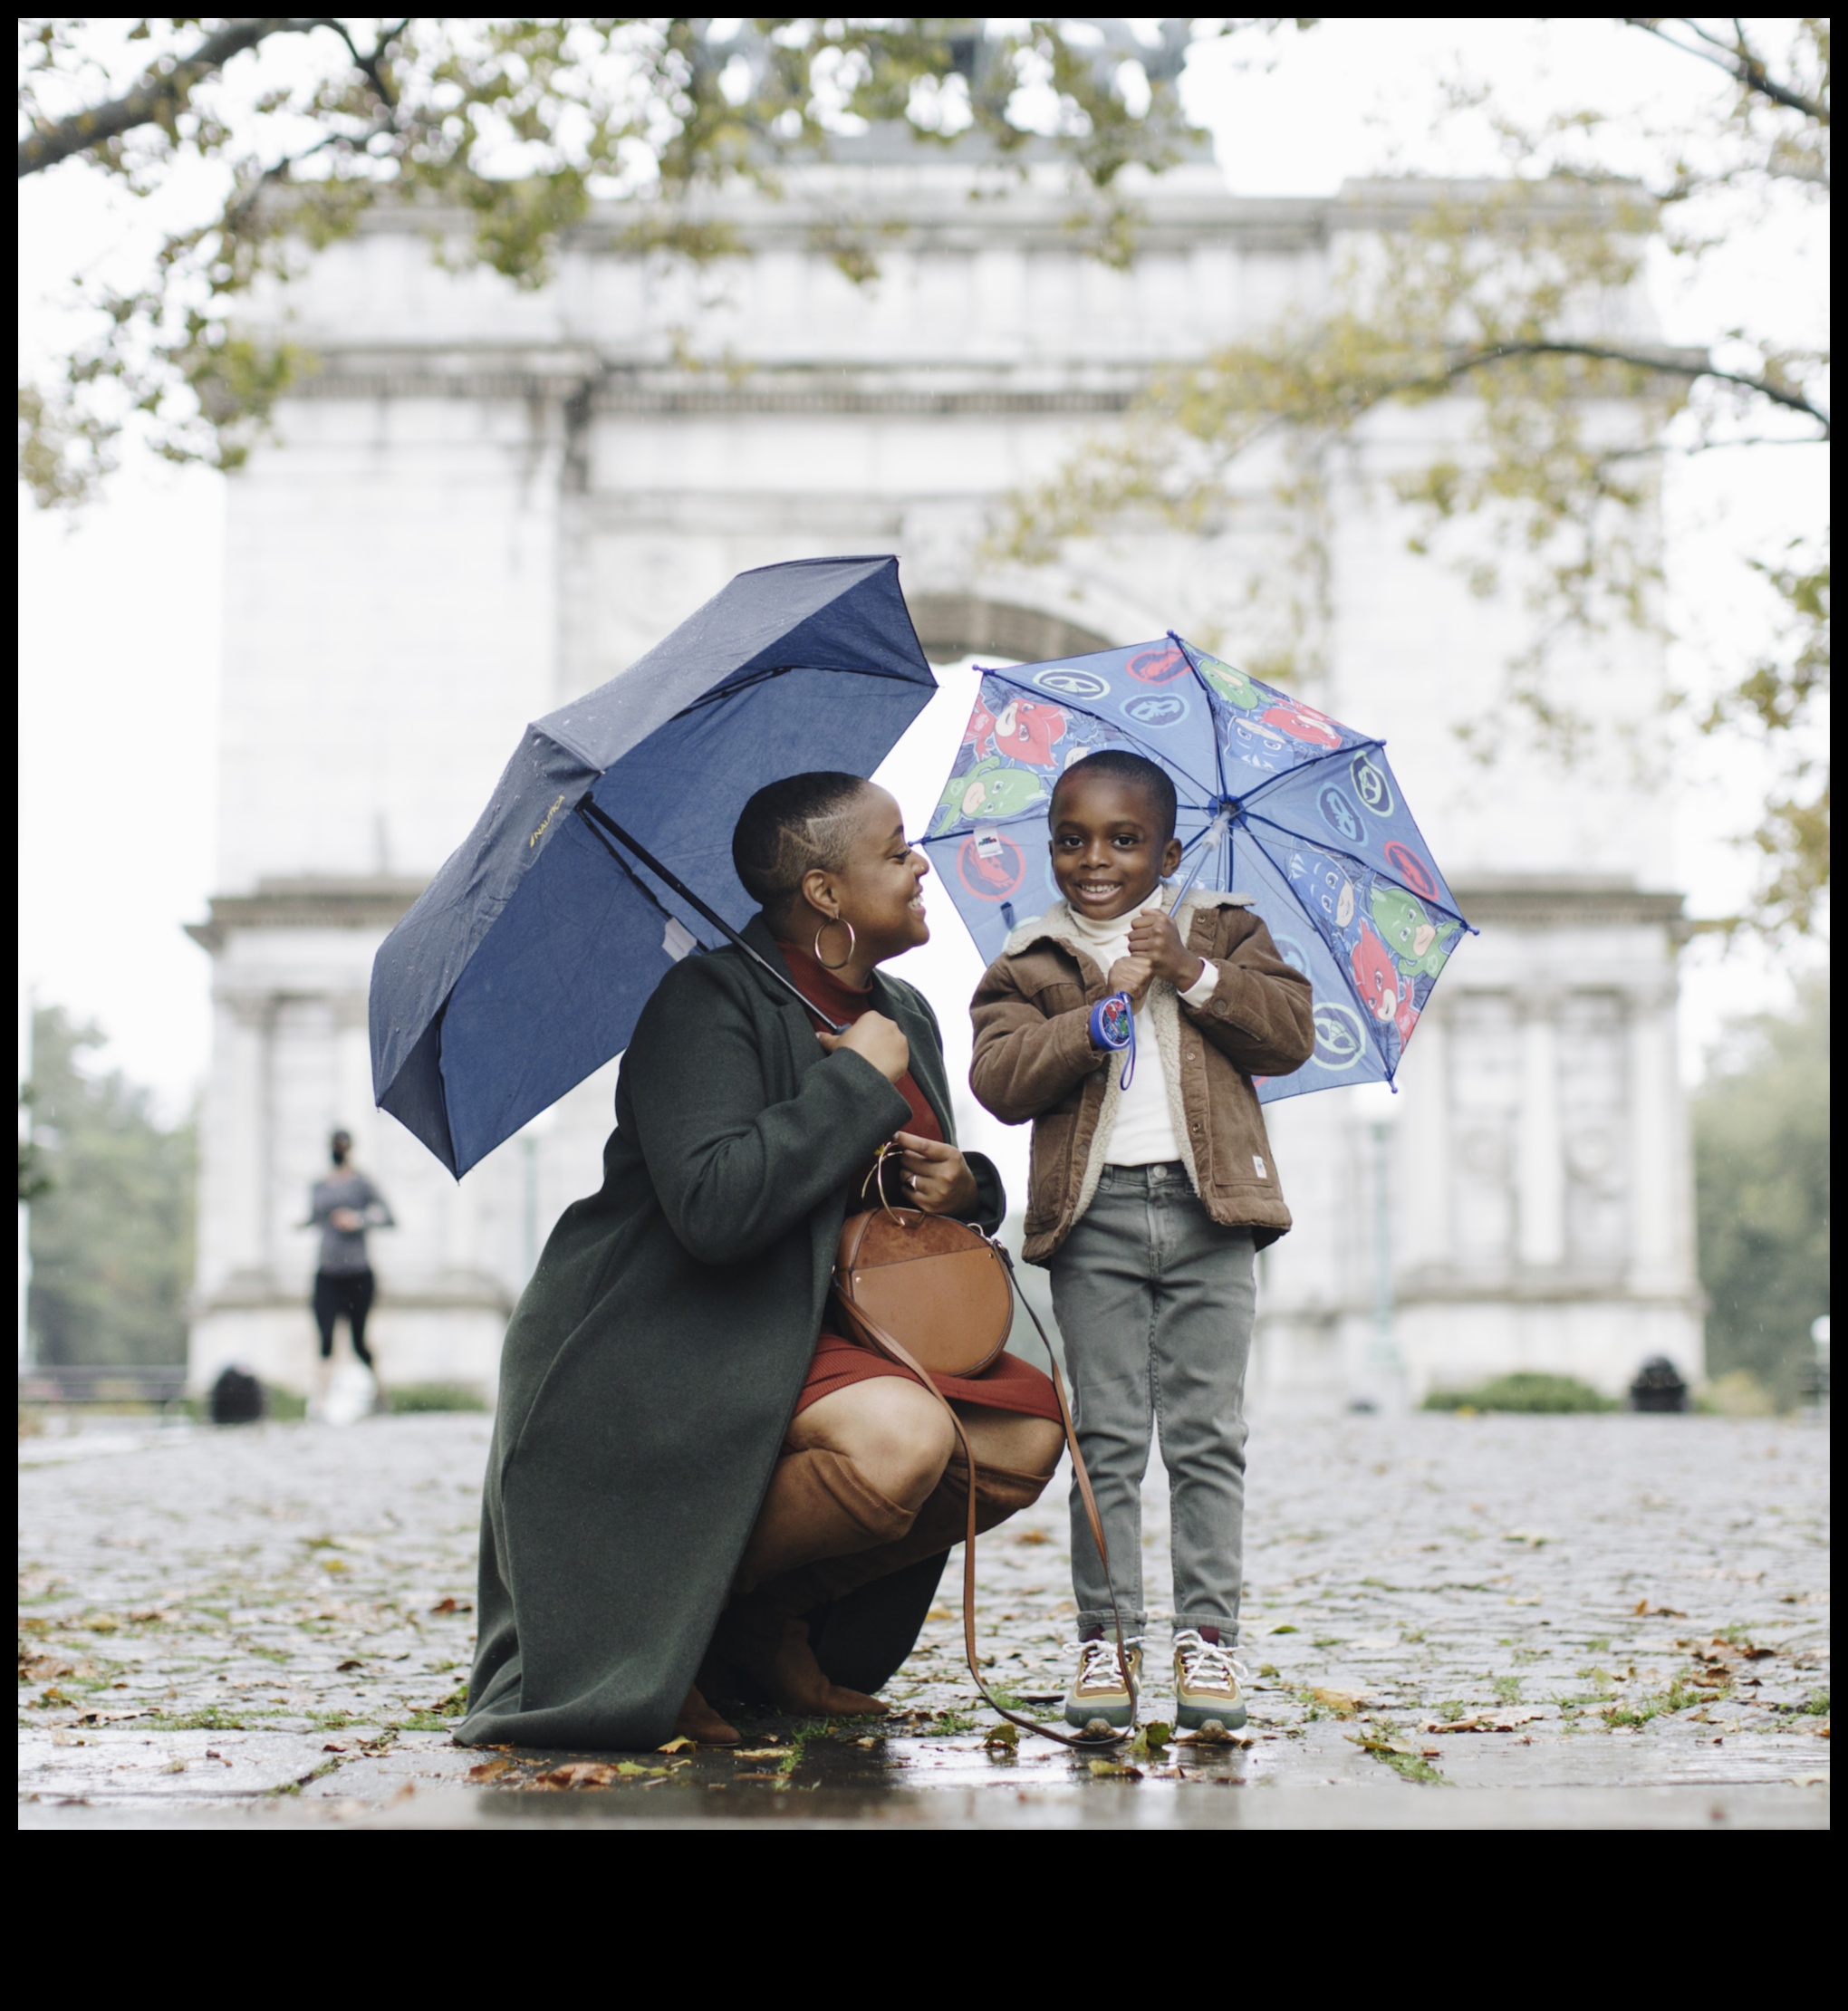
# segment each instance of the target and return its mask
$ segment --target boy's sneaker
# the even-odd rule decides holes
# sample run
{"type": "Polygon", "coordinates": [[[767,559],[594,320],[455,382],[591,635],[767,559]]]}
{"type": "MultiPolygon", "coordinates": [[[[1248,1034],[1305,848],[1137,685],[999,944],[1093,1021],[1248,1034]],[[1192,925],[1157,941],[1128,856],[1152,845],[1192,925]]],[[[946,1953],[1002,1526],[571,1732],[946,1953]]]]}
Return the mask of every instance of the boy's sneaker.
{"type": "MultiPolygon", "coordinates": [[[[1099,1719],[1115,1730],[1124,1728],[1131,1723],[1132,1700],[1114,1641],[1099,1638],[1078,1641],[1079,1665],[1075,1679],[1064,1699],[1064,1717],[1066,1723],[1080,1729],[1099,1719]]],[[[1139,1640],[1126,1641],[1131,1676],[1140,1683],[1143,1650],[1139,1640]]]]}
{"type": "Polygon", "coordinates": [[[1232,1731],[1245,1727],[1247,1717],[1240,1682],[1247,1674],[1230,1646],[1222,1644],[1218,1628],[1179,1630],[1173,1638],[1178,1728],[1197,1732],[1216,1722],[1222,1730],[1232,1731]]]}

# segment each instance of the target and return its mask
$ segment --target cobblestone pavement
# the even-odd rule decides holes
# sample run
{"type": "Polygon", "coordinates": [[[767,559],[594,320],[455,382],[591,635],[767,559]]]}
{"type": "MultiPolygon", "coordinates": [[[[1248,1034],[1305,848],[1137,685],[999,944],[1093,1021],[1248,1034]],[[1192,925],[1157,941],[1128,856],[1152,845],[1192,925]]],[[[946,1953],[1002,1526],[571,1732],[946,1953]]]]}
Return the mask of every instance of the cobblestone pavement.
{"type": "MultiPolygon", "coordinates": [[[[118,1426],[21,1442],[21,1817],[34,1827],[236,1821],[440,1826],[526,1821],[675,1823],[768,1820],[1156,1827],[1825,1823],[1828,1741],[1827,1432],[1812,1422],[1650,1418],[1416,1417],[1260,1421],[1253,1433],[1246,1655],[1254,1677],[1248,1743],[1169,1746],[1092,1760],[1033,1739],[1000,1747],[962,1669],[955,1573],[880,1724],[750,1720],[743,1753],[592,1756],[464,1753],[448,1741],[471,1650],[476,1515],[488,1420],[467,1415],[378,1419],[347,1430],[284,1424],[223,1431],[118,1426]]],[[[1068,1671],[1069,1603],[1062,1483],[1038,1506],[982,1544],[979,1623],[991,1682],[1046,1714],[1068,1671]]],[[[1165,1487],[1158,1471],[1148,1488],[1145,1568],[1155,1609],[1167,1592],[1165,1487]]],[[[1167,1712],[1165,1631],[1156,1624],[1145,1716],[1167,1712]]]]}

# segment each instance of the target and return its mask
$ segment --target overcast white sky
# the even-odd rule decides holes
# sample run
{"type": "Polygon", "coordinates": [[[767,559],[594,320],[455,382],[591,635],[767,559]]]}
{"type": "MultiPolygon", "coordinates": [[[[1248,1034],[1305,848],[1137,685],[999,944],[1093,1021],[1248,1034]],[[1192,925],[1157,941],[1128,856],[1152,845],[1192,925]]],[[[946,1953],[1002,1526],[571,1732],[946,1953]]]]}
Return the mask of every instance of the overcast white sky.
{"type": "MultiPolygon", "coordinates": [[[[225,486],[217,477],[130,457],[103,504],[72,524],[20,510],[21,980],[101,1025],[111,1039],[105,1061],[155,1086],[169,1111],[184,1108],[203,1075],[208,1041],[207,958],[180,933],[211,893],[225,486]]],[[[1439,82],[1465,67],[1530,113],[1583,96],[1662,124],[1709,89],[1708,79],[1606,22],[1346,21],[1275,43],[1272,66],[1249,65],[1252,44],[1224,45],[1196,57],[1188,83],[1193,115],[1212,129],[1228,183],[1238,193],[1325,193],[1348,177],[1382,171],[1494,172],[1497,158],[1483,131],[1433,134],[1439,82]]],[[[1741,586],[1740,553],[1766,553],[1827,513],[1825,455],[1807,448],[1709,456],[1672,475],[1668,499],[1672,603],[1690,640],[1676,652],[1675,677],[1696,689],[1709,683],[1713,663],[1756,645],[1757,608],[1741,586]]],[[[48,308],[72,274],[101,260],[131,260],[159,226],[159,216],[68,168],[21,188],[21,348],[28,360],[52,351],[66,325],[48,308]]],[[[1745,222],[1698,282],[1665,265],[1657,291],[1667,334],[1697,342],[1739,317],[1731,303],[1747,299],[1762,323],[1823,341],[1823,245],[1745,222]]],[[[1678,794],[1680,880],[1697,913],[1736,905],[1750,864],[1725,837],[1754,821],[1756,777],[1697,752],[1678,794]]],[[[1724,1015],[1784,1001],[1789,968],[1755,951],[1726,958],[1697,947],[1685,967],[1684,1061],[1690,1079],[1724,1015]]],[[[967,709],[959,679],[945,707],[967,709]]],[[[919,723],[934,746],[948,726],[919,723]]]]}

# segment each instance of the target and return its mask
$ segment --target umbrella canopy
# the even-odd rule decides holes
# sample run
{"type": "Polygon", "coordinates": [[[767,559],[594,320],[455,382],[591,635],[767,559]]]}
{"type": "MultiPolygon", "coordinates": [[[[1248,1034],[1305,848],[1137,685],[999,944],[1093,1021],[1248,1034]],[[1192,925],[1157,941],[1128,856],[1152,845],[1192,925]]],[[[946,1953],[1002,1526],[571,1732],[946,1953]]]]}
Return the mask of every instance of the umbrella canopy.
{"type": "Polygon", "coordinates": [[[457,1176],[625,1046],[642,1007],[670,963],[720,934],[674,887],[684,880],[733,929],[756,910],[731,864],[730,836],[745,801],[765,783],[807,769],[871,774],[937,688],[900,589],[893,556],[804,560],[746,572],[616,678],[529,726],[476,825],[383,943],[373,966],[370,1016],[375,1096],[457,1176]],[[634,833],[654,873],[613,850],[602,832],[634,833]]]}
{"type": "Polygon", "coordinates": [[[986,669],[964,739],[924,843],[983,957],[996,957],[1016,921],[1040,914],[1059,894],[1050,872],[1048,811],[1053,783],[1073,761],[1106,747],[1131,750],[1161,765],[1177,784],[1184,880],[1248,894],[1285,957],[1312,980],[1316,1052],[1294,1075],[1259,1081],[1263,1101],[1393,1076],[1436,977],[1468,928],[1406,804],[1379,739],[1357,733],[1171,634],[1159,641],[1006,670],[986,669]]]}

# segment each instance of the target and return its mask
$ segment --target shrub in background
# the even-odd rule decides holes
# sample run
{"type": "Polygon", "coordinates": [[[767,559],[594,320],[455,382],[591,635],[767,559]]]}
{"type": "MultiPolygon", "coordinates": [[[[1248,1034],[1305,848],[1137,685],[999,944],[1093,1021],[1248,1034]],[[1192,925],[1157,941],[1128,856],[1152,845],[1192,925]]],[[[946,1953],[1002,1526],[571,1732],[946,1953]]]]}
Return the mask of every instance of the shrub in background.
{"type": "Polygon", "coordinates": [[[1468,1390],[1434,1390],[1426,1396],[1422,1407],[1429,1410],[1449,1411],[1466,1410],[1531,1413],[1609,1412],[1622,1406],[1576,1378],[1522,1371],[1497,1378],[1468,1390]]]}
{"type": "Polygon", "coordinates": [[[388,1390],[389,1408],[393,1414],[428,1412],[486,1412],[490,1407],[472,1386],[438,1382],[390,1385],[388,1390]]]}

